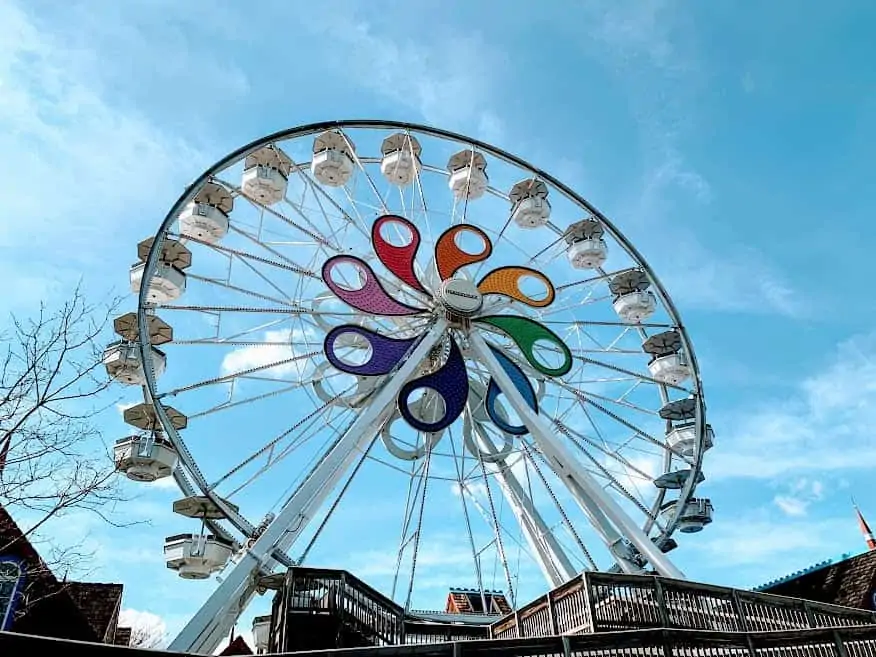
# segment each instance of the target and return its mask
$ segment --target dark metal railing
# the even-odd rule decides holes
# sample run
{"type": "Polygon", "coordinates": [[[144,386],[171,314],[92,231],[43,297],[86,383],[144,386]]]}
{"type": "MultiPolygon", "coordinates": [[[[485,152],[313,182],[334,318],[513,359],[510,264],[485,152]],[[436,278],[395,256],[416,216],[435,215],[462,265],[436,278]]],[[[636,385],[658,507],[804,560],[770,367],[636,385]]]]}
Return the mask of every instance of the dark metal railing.
{"type": "Polygon", "coordinates": [[[584,573],[491,625],[491,636],[500,639],[660,628],[673,628],[718,631],[772,631],[876,624],[876,613],[867,611],[779,596],[652,576],[599,573],[584,573]]]}
{"type": "MultiPolygon", "coordinates": [[[[620,655],[630,657],[876,657],[876,625],[767,632],[730,632],[677,629],[652,629],[565,636],[455,642],[434,644],[342,649],[273,654],[294,654],[298,657],[614,657],[620,655]]],[[[75,655],[83,657],[156,657],[160,655],[190,657],[179,653],[166,653],[115,646],[86,643],[0,632],[0,655],[28,655],[43,654],[49,656],[75,655]]]]}

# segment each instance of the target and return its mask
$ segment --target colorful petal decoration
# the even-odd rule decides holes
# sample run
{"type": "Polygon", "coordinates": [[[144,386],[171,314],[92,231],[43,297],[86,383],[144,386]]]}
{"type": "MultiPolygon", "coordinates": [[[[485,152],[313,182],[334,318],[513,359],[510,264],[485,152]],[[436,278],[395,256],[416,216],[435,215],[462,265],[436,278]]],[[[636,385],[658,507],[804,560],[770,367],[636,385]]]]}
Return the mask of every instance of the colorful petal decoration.
{"type": "Polygon", "coordinates": [[[397,301],[391,297],[381,285],[378,278],[367,264],[362,260],[352,256],[340,255],[328,259],[323,265],[322,274],[323,279],[331,291],[340,299],[355,309],[368,313],[390,316],[400,316],[417,314],[424,310],[397,301]],[[359,287],[346,287],[345,285],[356,285],[349,281],[337,281],[332,275],[340,264],[352,264],[357,271],[359,278],[359,287]]]}
{"type": "Polygon", "coordinates": [[[508,315],[498,315],[478,318],[477,322],[490,325],[499,330],[513,340],[529,364],[543,374],[550,376],[563,376],[571,370],[573,361],[570,349],[558,335],[543,325],[527,317],[508,315]],[[535,347],[537,342],[550,342],[562,356],[563,362],[558,366],[553,368],[538,360],[535,355],[535,347]]]}
{"type": "MultiPolygon", "coordinates": [[[[460,417],[468,401],[470,386],[464,357],[456,340],[448,336],[446,358],[438,369],[403,384],[397,399],[399,413],[408,425],[421,432],[432,434],[446,429],[460,417]],[[423,398],[417,396],[417,391],[429,391],[443,402],[443,415],[422,417],[423,398]]],[[[330,365],[343,372],[364,377],[389,375],[412,350],[419,338],[394,338],[352,323],[333,328],[324,339],[324,350],[330,365]],[[367,361],[353,363],[343,357],[343,349],[368,350],[367,361]]],[[[329,289],[340,299],[355,309],[367,314],[390,317],[423,314],[429,311],[395,300],[381,284],[379,278],[366,262],[354,256],[339,255],[328,259],[323,265],[322,276],[329,289]],[[341,264],[353,265],[358,281],[338,280],[336,269],[341,264]]],[[[471,329],[479,325],[502,333],[514,343],[527,363],[542,375],[553,377],[565,376],[572,368],[572,352],[558,335],[535,320],[522,316],[493,314],[472,317],[471,329]],[[555,366],[538,359],[536,346],[543,343],[563,361],[555,366]]],[[[383,215],[374,222],[371,233],[372,245],[379,262],[401,282],[420,293],[432,294],[416,275],[416,259],[421,240],[420,232],[412,222],[398,215],[383,215]],[[404,244],[395,244],[386,239],[383,230],[398,230],[404,244]]],[[[556,293],[551,281],[541,272],[520,265],[496,268],[484,275],[476,287],[481,294],[503,296],[531,307],[544,308],[554,301],[556,293]],[[524,292],[521,285],[525,278],[533,278],[544,286],[544,294],[536,296],[524,292]]],[[[439,279],[443,282],[453,277],[466,266],[484,262],[493,252],[492,242],[483,230],[468,224],[457,224],[441,234],[435,244],[434,260],[439,279]],[[467,252],[459,244],[459,238],[475,236],[483,246],[478,253],[467,252]]],[[[490,349],[518,392],[534,412],[538,412],[537,394],[525,372],[500,348],[491,344],[490,349]]],[[[486,416],[509,437],[528,433],[526,425],[513,425],[497,399],[504,393],[491,377],[483,400],[486,416]]],[[[430,402],[428,406],[434,411],[438,406],[430,402]]]]}
{"type": "MultiPolygon", "coordinates": [[[[538,412],[537,398],[534,390],[529,380],[521,369],[500,350],[490,345],[491,351],[510,378],[517,390],[534,412],[538,412]]],[[[503,392],[492,377],[489,383],[485,402],[487,412],[494,424],[507,433],[514,435],[523,435],[529,432],[525,425],[511,425],[496,406],[496,401],[503,392]]]]}
{"type": "Polygon", "coordinates": [[[423,293],[427,293],[426,289],[419,280],[415,272],[415,263],[417,251],[420,245],[421,237],[417,228],[405,218],[395,215],[385,215],[378,218],[373,224],[371,237],[375,253],[384,266],[398,278],[411,287],[423,293]],[[395,245],[386,240],[381,233],[382,229],[389,226],[402,227],[401,232],[407,231],[411,240],[407,245],[395,245]]]}
{"type": "Polygon", "coordinates": [[[399,411],[408,424],[417,430],[429,433],[440,431],[450,426],[463,412],[468,396],[468,379],[464,360],[456,341],[451,339],[450,350],[447,360],[441,368],[429,374],[406,383],[399,392],[398,401],[399,411]],[[411,410],[410,401],[411,394],[420,389],[430,389],[439,395],[444,403],[444,416],[433,422],[428,422],[416,417],[411,410]]]}

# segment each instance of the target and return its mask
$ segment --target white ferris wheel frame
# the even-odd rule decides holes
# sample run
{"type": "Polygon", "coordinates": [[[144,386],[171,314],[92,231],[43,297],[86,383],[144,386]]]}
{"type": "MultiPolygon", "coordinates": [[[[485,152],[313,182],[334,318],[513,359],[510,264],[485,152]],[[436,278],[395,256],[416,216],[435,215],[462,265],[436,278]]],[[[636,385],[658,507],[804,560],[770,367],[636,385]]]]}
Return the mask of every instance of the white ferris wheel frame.
{"type": "MultiPolygon", "coordinates": [[[[152,305],[148,299],[148,284],[140,287],[138,302],[139,351],[145,374],[144,399],[154,407],[156,418],[177,450],[182,467],[175,470],[174,477],[183,494],[196,495],[195,486],[225,514],[225,518],[244,535],[254,538],[239,560],[170,645],[171,650],[210,653],[228,633],[257,591],[259,578],[280,566],[295,566],[285,550],[305,528],[353,462],[357,449],[370,441],[386,419],[403,384],[409,379],[448,326],[443,318],[436,319],[407,358],[401,362],[393,376],[385,377],[370,406],[349,426],[337,444],[299,486],[273,520],[259,532],[247,519],[212,491],[156,394],[156,384],[148,326],[152,305]]],[[[663,530],[668,538],[678,525],[681,509],[693,494],[702,465],[702,440],[705,430],[705,408],[701,379],[694,350],[672,299],[640,253],[602,213],[565,184],[522,159],[489,144],[452,132],[414,123],[364,119],[320,122],[285,130],[258,139],[219,160],[190,185],[171,208],[155,236],[144,265],[143,281],[149,281],[158,266],[165,236],[184,207],[194,198],[198,190],[219,172],[267,145],[332,130],[357,129],[398,130],[456,142],[521,168],[549,184],[597,218],[606,232],[625,249],[646,275],[680,335],[691,372],[696,409],[695,420],[696,449],[691,464],[692,471],[679,492],[678,510],[663,530]]],[[[675,578],[685,577],[650,538],[602,488],[527,403],[481,337],[473,330],[469,335],[470,344],[532,436],[548,464],[565,486],[610,550],[621,571],[640,572],[642,566],[633,559],[629,544],[662,575],[675,578]]],[[[575,577],[576,571],[510,468],[496,468],[497,480],[544,575],[552,587],[575,577]]],[[[234,538],[219,523],[208,521],[212,531],[228,539],[234,538]]],[[[655,507],[662,503],[664,490],[659,493],[655,507]]]]}

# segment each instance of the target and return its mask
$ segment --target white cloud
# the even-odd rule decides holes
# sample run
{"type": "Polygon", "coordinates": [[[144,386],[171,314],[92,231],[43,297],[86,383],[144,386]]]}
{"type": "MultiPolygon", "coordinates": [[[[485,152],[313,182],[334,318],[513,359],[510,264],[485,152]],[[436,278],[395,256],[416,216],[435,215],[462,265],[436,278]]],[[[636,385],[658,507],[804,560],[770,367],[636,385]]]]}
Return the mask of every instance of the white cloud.
{"type": "Polygon", "coordinates": [[[807,305],[791,285],[752,249],[741,244],[729,245],[724,255],[713,251],[691,238],[668,234],[662,237],[657,236],[652,248],[656,255],[652,260],[658,274],[676,302],[723,312],[749,312],[759,314],[777,314],[800,318],[807,313],[807,305]]]}
{"type": "Polygon", "coordinates": [[[787,515],[797,517],[806,515],[808,504],[804,499],[789,496],[779,495],[774,498],[774,502],[779,509],[783,511],[787,515]]]}
{"type": "MultiPolygon", "coordinates": [[[[114,62],[104,57],[97,61],[92,51],[71,45],[12,1],[0,1],[0,151],[9,155],[0,162],[0,194],[4,199],[4,212],[0,224],[0,246],[7,289],[23,296],[36,290],[51,291],[59,288],[59,279],[78,278],[85,267],[90,271],[120,256],[114,240],[126,237],[146,207],[146,214],[156,213],[144,225],[153,230],[162,209],[150,205],[168,203],[160,195],[169,192],[169,199],[191,175],[193,162],[203,161],[203,156],[185,142],[168,135],[101,84],[114,62]],[[34,273],[34,257],[47,259],[39,274],[34,273]]],[[[125,281],[123,267],[118,282],[125,281]]]]}
{"type": "Polygon", "coordinates": [[[122,416],[126,410],[135,406],[143,402],[137,401],[133,401],[131,402],[116,402],[115,406],[120,416],[122,416]]]}
{"type": "Polygon", "coordinates": [[[496,91],[491,83],[499,75],[504,57],[477,33],[451,32],[435,24],[426,36],[404,36],[408,31],[388,32],[348,12],[333,12],[325,22],[318,20],[309,25],[319,33],[331,35],[334,47],[330,52],[328,61],[338,73],[359,86],[419,112],[426,121],[447,128],[476,129],[480,138],[490,141],[501,141],[505,130],[502,121],[492,107],[496,91]]]}
{"type": "Polygon", "coordinates": [[[132,644],[148,648],[163,648],[167,641],[167,624],[161,616],[148,611],[127,608],[120,611],[119,622],[119,627],[128,627],[132,629],[132,644]]]}
{"type": "Polygon", "coordinates": [[[830,473],[834,477],[844,470],[876,468],[876,444],[872,439],[872,428],[876,422],[876,361],[868,355],[876,349],[876,333],[857,337],[840,344],[834,353],[826,355],[821,364],[822,370],[808,377],[787,396],[764,401],[760,406],[734,410],[732,419],[715,418],[716,426],[725,426],[725,435],[710,455],[708,476],[713,480],[731,478],[768,479],[792,475],[811,477],[814,473],[830,473]]]}
{"type": "Polygon", "coordinates": [[[788,486],[786,492],[775,496],[773,500],[774,504],[788,516],[801,517],[807,515],[810,505],[823,499],[824,495],[824,484],[819,480],[802,477],[798,479],[788,486]]]}
{"type": "Polygon", "coordinates": [[[730,570],[735,567],[757,567],[768,572],[774,577],[782,575],[783,570],[789,572],[832,556],[839,551],[837,537],[846,535],[853,524],[843,520],[814,520],[798,519],[779,521],[762,513],[744,517],[728,518],[723,522],[712,525],[704,536],[697,541],[698,558],[705,560],[715,560],[721,564],[721,568],[730,570]]]}
{"type": "MultiPolygon", "coordinates": [[[[223,376],[302,356],[313,351],[321,351],[322,347],[321,341],[316,340],[313,335],[299,329],[285,330],[269,330],[264,333],[261,340],[268,343],[282,342],[286,344],[255,345],[245,347],[229,352],[223,359],[221,367],[223,376]]],[[[304,380],[314,371],[313,359],[303,358],[298,360],[281,364],[259,372],[259,376],[267,376],[282,378],[292,375],[299,380],[304,380]]]]}

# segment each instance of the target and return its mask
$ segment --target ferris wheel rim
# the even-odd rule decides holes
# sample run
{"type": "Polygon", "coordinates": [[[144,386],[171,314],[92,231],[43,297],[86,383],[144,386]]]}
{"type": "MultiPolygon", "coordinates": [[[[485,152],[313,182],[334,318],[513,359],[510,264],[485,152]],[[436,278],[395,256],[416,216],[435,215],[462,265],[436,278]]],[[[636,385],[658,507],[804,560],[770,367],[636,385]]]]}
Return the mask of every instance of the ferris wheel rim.
{"type": "MultiPolygon", "coordinates": [[[[148,280],[156,268],[164,239],[183,208],[192,200],[198,191],[218,173],[265,146],[334,129],[401,130],[467,145],[515,166],[545,181],[600,221],[612,238],[621,245],[645,273],[679,334],[690,365],[693,395],[696,401],[695,431],[700,440],[705,430],[705,402],[700,372],[693,346],[672,298],[648,262],[624,234],[600,211],[581,195],[557,178],[526,160],[490,143],[448,130],[411,122],[376,119],[348,119],[311,123],[281,130],[254,140],[218,160],[190,184],[171,207],[156,233],[144,264],[143,280],[148,280]]],[[[157,393],[156,377],[151,364],[152,355],[147,321],[152,304],[148,301],[148,286],[143,285],[138,294],[138,317],[140,358],[144,365],[143,399],[154,405],[156,416],[166,434],[178,451],[181,462],[197,488],[225,513],[225,519],[245,536],[252,537],[257,530],[251,521],[228,505],[211,489],[183,438],[171,423],[157,393]]],[[[679,492],[679,502],[685,502],[691,498],[702,468],[702,451],[698,446],[690,463],[692,472],[679,492]]],[[[661,530],[660,538],[672,536],[679,522],[680,512],[661,530]]],[[[181,473],[176,479],[184,493],[190,494],[185,485],[194,490],[187,478],[181,473]]],[[[657,511],[663,501],[666,490],[659,490],[651,511],[657,511]]],[[[278,551],[274,557],[284,563],[292,562],[288,555],[278,551]]],[[[224,532],[224,528],[215,522],[215,528],[224,532]]]]}

